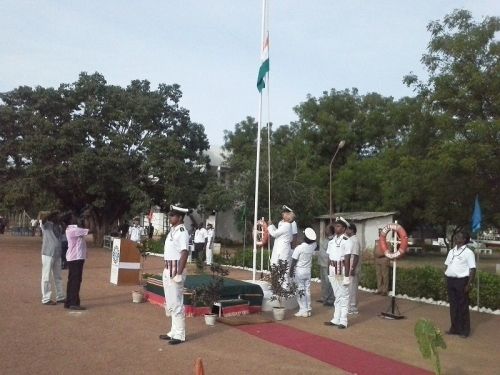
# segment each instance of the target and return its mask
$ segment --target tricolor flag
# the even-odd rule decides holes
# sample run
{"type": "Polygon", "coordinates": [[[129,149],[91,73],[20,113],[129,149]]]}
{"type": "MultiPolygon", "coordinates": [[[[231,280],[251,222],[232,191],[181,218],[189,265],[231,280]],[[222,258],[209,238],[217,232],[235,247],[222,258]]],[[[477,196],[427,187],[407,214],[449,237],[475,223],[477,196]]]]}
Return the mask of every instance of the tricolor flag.
{"type": "Polygon", "coordinates": [[[269,33],[267,33],[266,37],[263,44],[261,52],[261,64],[259,69],[257,83],[257,87],[260,93],[265,87],[265,78],[269,71],[270,66],[269,63],[269,33]]]}

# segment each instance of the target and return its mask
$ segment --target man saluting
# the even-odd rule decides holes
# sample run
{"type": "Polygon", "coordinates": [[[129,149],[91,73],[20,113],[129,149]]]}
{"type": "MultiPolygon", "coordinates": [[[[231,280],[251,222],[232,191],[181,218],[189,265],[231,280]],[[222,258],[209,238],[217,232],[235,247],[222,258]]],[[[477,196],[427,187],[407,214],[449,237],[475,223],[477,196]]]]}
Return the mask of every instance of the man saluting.
{"type": "Polygon", "coordinates": [[[183,302],[183,295],[184,283],[186,276],[185,267],[188,256],[188,249],[189,235],[183,223],[184,217],[188,210],[180,207],[171,205],[169,214],[168,215],[171,228],[165,240],[164,253],[165,266],[163,272],[163,281],[165,300],[165,307],[166,315],[171,317],[171,330],[165,335],[159,335],[160,339],[168,340],[171,345],[179,344],[185,342],[185,312],[183,302]]]}

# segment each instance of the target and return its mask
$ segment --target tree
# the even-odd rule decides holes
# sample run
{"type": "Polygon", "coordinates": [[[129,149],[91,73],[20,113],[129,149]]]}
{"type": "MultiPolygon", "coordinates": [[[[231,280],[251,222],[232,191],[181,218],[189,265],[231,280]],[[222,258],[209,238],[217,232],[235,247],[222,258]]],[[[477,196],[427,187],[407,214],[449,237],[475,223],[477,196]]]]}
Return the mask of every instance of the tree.
{"type": "Polygon", "coordinates": [[[0,158],[4,168],[15,175],[1,192],[11,191],[16,185],[29,183],[38,190],[54,196],[62,209],[70,209],[79,214],[85,213],[92,226],[96,243],[102,244],[103,237],[113,223],[132,208],[138,211],[147,209],[151,204],[157,204],[165,208],[168,204],[180,202],[185,205],[194,206],[206,180],[208,158],[202,154],[209,147],[203,126],[190,121],[188,111],[178,105],[182,95],[178,85],[160,84],[157,90],[151,91],[149,81],[134,81],[126,88],[108,85],[102,75],[82,73],[75,84],[62,84],[58,89],[21,87],[10,92],[1,94],[0,114],[3,128],[10,129],[0,139],[3,143],[0,158]]]}
{"type": "Polygon", "coordinates": [[[425,156],[428,171],[423,188],[426,192],[428,199],[423,218],[446,229],[447,223],[462,227],[469,224],[474,196],[478,193],[483,203],[485,219],[492,224],[500,226],[500,204],[497,198],[500,192],[500,124],[499,116],[500,104],[500,70],[499,65],[500,43],[494,36],[500,29],[500,17],[485,17],[480,22],[474,21],[470,12],[463,10],[456,10],[442,20],[431,22],[428,26],[431,36],[427,53],[421,58],[429,73],[428,82],[422,82],[413,73],[405,77],[405,82],[415,88],[422,103],[423,112],[432,117],[437,130],[434,134],[440,141],[432,143],[425,156]]]}

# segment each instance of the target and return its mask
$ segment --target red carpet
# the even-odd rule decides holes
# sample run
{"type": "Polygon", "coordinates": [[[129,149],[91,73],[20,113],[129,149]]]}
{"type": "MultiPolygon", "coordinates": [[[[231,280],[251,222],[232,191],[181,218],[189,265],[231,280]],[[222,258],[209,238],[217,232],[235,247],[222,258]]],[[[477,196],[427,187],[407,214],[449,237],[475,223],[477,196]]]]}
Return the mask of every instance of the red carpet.
{"type": "Polygon", "coordinates": [[[348,372],[360,375],[367,374],[373,375],[394,374],[414,375],[421,374],[432,374],[431,372],[366,351],[357,348],[340,342],[293,328],[282,324],[274,323],[268,323],[266,324],[261,324],[238,326],[236,328],[269,342],[297,351],[348,372]]]}

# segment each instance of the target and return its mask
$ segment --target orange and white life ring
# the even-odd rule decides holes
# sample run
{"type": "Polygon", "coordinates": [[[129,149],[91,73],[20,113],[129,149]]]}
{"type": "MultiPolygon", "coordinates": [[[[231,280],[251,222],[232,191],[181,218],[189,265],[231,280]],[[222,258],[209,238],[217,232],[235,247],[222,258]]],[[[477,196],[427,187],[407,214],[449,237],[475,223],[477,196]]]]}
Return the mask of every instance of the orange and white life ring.
{"type": "Polygon", "coordinates": [[[407,234],[405,230],[401,225],[394,223],[385,226],[382,230],[379,237],[379,245],[381,250],[387,258],[394,259],[399,257],[404,254],[408,247],[408,238],[407,234]],[[390,243],[388,244],[386,237],[390,231],[396,232],[397,236],[396,240],[399,245],[397,251],[391,253],[390,243]]]}
{"type": "Polygon", "coordinates": [[[256,232],[256,245],[262,247],[266,245],[267,245],[269,238],[268,227],[267,223],[263,220],[259,220],[257,223],[257,226],[255,230],[256,232]]]}

